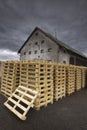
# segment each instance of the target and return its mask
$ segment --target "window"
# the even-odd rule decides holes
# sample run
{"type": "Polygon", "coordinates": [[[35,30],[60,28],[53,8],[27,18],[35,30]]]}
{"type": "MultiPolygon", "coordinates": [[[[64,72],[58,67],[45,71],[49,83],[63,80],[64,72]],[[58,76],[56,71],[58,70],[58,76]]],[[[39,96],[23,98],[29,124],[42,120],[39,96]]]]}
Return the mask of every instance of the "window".
{"type": "Polygon", "coordinates": [[[44,53],[44,50],[42,48],[41,53],[44,53]]]}
{"type": "Polygon", "coordinates": [[[37,54],[37,50],[36,49],[34,53],[37,54]]]}
{"type": "Polygon", "coordinates": [[[66,64],[66,61],[63,61],[64,64],[66,64]]]}
{"type": "Polygon", "coordinates": [[[49,47],[48,52],[51,52],[52,50],[52,48],[50,48],[49,47]]]}
{"type": "Polygon", "coordinates": [[[35,42],[35,45],[38,45],[38,42],[35,42]]]}
{"type": "Polygon", "coordinates": [[[37,31],[35,35],[38,36],[38,32],[37,31]]]}
{"type": "Polygon", "coordinates": [[[26,55],[26,52],[24,52],[24,55],[26,55]]]}
{"type": "Polygon", "coordinates": [[[31,53],[31,51],[29,51],[29,56],[31,53]]]}
{"type": "Polygon", "coordinates": [[[64,53],[66,53],[66,50],[64,50],[64,53]]]}
{"type": "Polygon", "coordinates": [[[41,43],[42,44],[46,41],[42,40],[41,43]]]}
{"type": "Polygon", "coordinates": [[[29,43],[29,47],[31,44],[32,43],[29,43]]]}

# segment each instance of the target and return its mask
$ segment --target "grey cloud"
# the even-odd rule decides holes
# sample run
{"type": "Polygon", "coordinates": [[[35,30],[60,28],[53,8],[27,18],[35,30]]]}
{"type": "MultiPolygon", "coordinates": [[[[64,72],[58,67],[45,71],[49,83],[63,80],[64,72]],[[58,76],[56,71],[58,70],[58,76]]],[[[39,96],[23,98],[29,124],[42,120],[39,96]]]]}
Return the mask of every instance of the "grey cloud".
{"type": "Polygon", "coordinates": [[[44,30],[52,34],[53,35],[55,35],[55,31],[57,34],[57,38],[62,41],[67,43],[69,45],[80,51],[85,52],[85,54],[87,54],[86,51],[87,45],[86,40],[87,42],[87,1],[85,0],[0,0],[0,48],[7,49],[9,49],[13,51],[17,51],[21,46],[27,38],[36,25],[37,26],[41,27],[44,30]]]}

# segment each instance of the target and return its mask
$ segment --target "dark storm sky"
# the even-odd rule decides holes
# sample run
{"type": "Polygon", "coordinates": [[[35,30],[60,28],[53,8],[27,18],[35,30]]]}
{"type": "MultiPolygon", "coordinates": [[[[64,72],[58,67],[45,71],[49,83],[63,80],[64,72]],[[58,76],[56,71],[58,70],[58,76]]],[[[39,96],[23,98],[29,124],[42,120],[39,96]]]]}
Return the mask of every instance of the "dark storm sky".
{"type": "Polygon", "coordinates": [[[7,59],[16,59],[18,58],[17,54],[16,54],[18,50],[27,38],[33,29],[37,26],[38,26],[43,29],[43,30],[52,34],[53,35],[55,35],[55,31],[57,34],[57,38],[62,41],[76,49],[82,52],[87,55],[87,0],[0,0],[0,60],[7,59]]]}

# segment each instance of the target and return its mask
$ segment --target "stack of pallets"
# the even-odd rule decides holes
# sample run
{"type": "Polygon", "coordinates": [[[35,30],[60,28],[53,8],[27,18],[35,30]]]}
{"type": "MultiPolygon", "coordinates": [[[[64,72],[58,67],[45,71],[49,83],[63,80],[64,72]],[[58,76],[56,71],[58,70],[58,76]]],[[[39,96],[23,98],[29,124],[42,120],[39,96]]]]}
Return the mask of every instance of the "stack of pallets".
{"type": "Polygon", "coordinates": [[[66,68],[66,94],[68,95],[72,94],[75,90],[75,67],[72,65],[68,66],[66,68]]]}
{"type": "Polygon", "coordinates": [[[2,62],[0,60],[0,89],[1,87],[1,83],[2,71],[2,62]]]}
{"type": "Polygon", "coordinates": [[[55,64],[54,67],[55,65],[54,70],[54,98],[57,102],[57,100],[62,98],[66,96],[66,66],[63,64],[55,64]]]}
{"type": "Polygon", "coordinates": [[[45,64],[46,70],[45,75],[45,79],[46,93],[46,100],[47,104],[50,103],[52,104],[53,102],[53,65],[51,63],[47,63],[45,64]]]}
{"type": "Polygon", "coordinates": [[[20,79],[19,84],[22,86],[28,87],[28,65],[26,61],[21,61],[20,64],[20,79]]]}
{"type": "Polygon", "coordinates": [[[53,82],[52,78],[53,72],[53,68],[51,64],[44,61],[29,61],[25,62],[21,61],[20,70],[20,85],[30,88],[33,90],[35,90],[39,92],[39,95],[35,101],[34,105],[35,107],[35,109],[40,109],[40,107],[45,106],[47,106],[48,103],[53,103],[53,82]]]}
{"type": "Polygon", "coordinates": [[[81,70],[82,74],[81,72],[82,77],[81,75],[82,81],[82,87],[83,89],[86,85],[86,67],[82,67],[81,70]]]}
{"type": "Polygon", "coordinates": [[[81,71],[81,67],[77,66],[75,68],[75,83],[76,91],[80,90],[82,86],[81,71]]]}
{"type": "Polygon", "coordinates": [[[1,83],[2,81],[1,88],[1,93],[7,97],[11,96],[11,95],[18,86],[19,84],[19,73],[20,75],[19,70],[19,66],[20,66],[19,62],[15,61],[16,62],[12,61],[6,61],[8,62],[3,62],[2,65],[2,70],[3,68],[2,75],[2,79],[1,83]]]}
{"type": "Polygon", "coordinates": [[[42,106],[47,106],[46,98],[47,99],[47,93],[46,93],[46,89],[47,87],[46,87],[46,67],[44,63],[35,63],[36,65],[35,66],[38,66],[36,67],[36,72],[35,73],[37,73],[36,89],[40,93],[39,97],[36,99],[36,101],[35,101],[35,109],[37,109],[37,110],[40,109],[40,107],[42,107],[42,106]],[[38,72],[38,73],[37,72],[38,72]]]}
{"type": "Polygon", "coordinates": [[[15,69],[14,84],[15,88],[15,89],[19,86],[20,76],[20,63],[21,62],[18,61],[14,62],[15,66],[14,70],[15,69]]]}

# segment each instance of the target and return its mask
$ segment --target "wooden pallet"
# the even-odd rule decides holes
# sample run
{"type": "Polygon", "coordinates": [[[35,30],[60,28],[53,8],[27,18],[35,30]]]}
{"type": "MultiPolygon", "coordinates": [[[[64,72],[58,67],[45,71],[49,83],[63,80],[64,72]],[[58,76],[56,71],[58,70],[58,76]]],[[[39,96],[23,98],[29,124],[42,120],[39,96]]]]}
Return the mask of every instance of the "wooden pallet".
{"type": "Polygon", "coordinates": [[[18,117],[22,120],[25,120],[26,119],[26,115],[28,112],[31,106],[32,107],[35,105],[33,104],[38,95],[38,92],[29,88],[27,88],[23,86],[19,86],[12,95],[12,96],[8,98],[8,100],[3,104],[18,117]]]}

